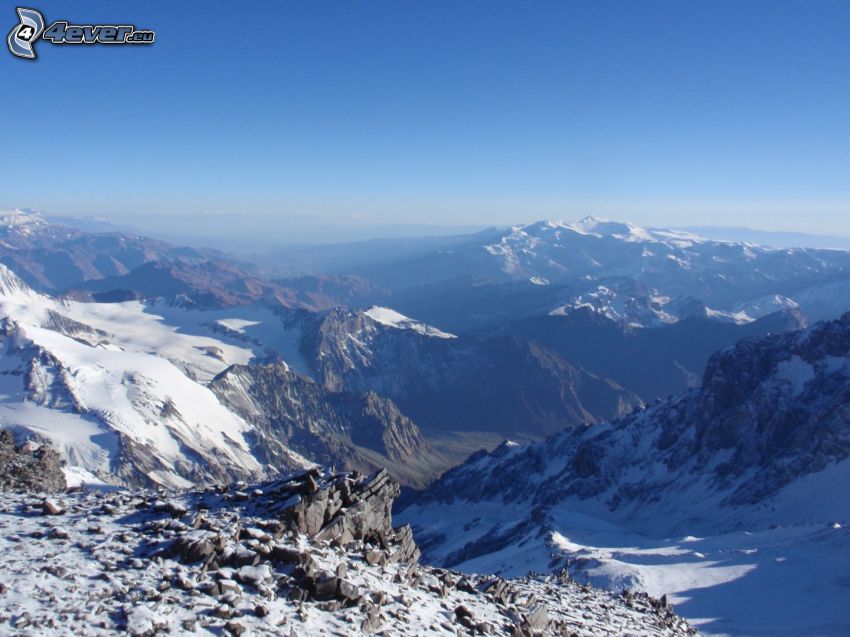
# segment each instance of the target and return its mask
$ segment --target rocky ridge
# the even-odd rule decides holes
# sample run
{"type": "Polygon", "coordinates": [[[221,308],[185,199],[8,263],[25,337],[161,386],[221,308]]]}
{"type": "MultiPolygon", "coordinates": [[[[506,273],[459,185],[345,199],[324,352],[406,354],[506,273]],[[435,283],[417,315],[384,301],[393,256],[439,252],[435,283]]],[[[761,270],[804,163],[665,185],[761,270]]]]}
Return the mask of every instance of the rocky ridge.
{"type": "Polygon", "coordinates": [[[47,445],[28,440],[22,445],[17,445],[12,432],[6,429],[0,429],[0,491],[31,491],[36,489],[51,492],[64,490],[67,486],[61,466],[61,459],[58,453],[47,445]]]}
{"type": "Polygon", "coordinates": [[[0,498],[0,549],[4,551],[0,628],[24,635],[99,634],[127,633],[138,637],[157,634],[420,635],[496,634],[521,636],[629,634],[679,636],[696,633],[663,602],[639,595],[609,593],[576,584],[562,575],[511,580],[459,573],[417,564],[419,553],[408,527],[393,529],[389,510],[399,487],[382,471],[367,477],[310,470],[288,478],[255,485],[244,484],[179,492],[151,491],[87,491],[51,498],[36,494],[3,494],[0,498]]]}

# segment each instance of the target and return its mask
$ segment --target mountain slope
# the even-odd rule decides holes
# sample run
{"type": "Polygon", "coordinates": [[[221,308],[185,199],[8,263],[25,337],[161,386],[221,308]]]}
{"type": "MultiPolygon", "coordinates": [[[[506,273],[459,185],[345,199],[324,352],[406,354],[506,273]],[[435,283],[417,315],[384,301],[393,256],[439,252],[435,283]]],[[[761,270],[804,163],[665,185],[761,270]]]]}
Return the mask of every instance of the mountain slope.
{"type": "MultiPolygon", "coordinates": [[[[63,304],[33,292],[8,269],[0,265],[0,314],[3,318],[0,371],[3,393],[0,403],[0,423],[18,431],[26,430],[52,440],[69,463],[99,475],[115,474],[120,480],[181,485],[207,478],[223,479],[236,476],[262,476],[264,471],[252,454],[244,435],[249,426],[222,406],[212,393],[168,358],[149,352],[144,342],[129,346],[127,324],[113,323],[109,332],[81,321],[93,307],[82,304],[63,304]],[[112,338],[111,333],[124,329],[125,338],[112,338]]],[[[223,364],[219,359],[205,355],[212,339],[185,336],[176,350],[196,353],[186,358],[203,369],[223,364]]],[[[251,356],[246,350],[230,347],[229,354],[237,358],[251,356]]],[[[288,459],[290,468],[304,466],[305,461],[294,455],[288,459]]]]}
{"type": "Polygon", "coordinates": [[[515,322],[501,328],[497,333],[517,335],[534,341],[594,374],[611,380],[640,396],[645,402],[678,393],[699,384],[700,377],[710,356],[717,351],[733,345],[743,338],[791,331],[805,327],[806,322],[797,310],[790,310],[767,315],[755,321],[739,325],[698,316],[683,319],[669,325],[651,328],[634,328],[608,318],[590,308],[580,308],[565,315],[549,315],[533,317],[515,322]]]}
{"type": "Polygon", "coordinates": [[[446,474],[400,517],[413,525],[427,559],[466,570],[494,570],[512,575],[527,569],[569,568],[576,577],[602,585],[649,590],[652,595],[669,594],[683,615],[694,618],[704,632],[720,634],[845,634],[850,618],[841,600],[846,599],[845,575],[850,571],[850,535],[844,527],[850,519],[850,507],[843,495],[850,470],[850,316],[795,333],[745,340],[711,358],[700,388],[616,422],[563,433],[528,447],[506,444],[490,454],[482,453],[446,474]],[[753,614],[749,601],[762,606],[777,599],[769,612],[753,614]]]}
{"type": "Polygon", "coordinates": [[[132,302],[100,304],[54,299],[34,292],[4,265],[0,270],[0,425],[23,437],[45,438],[60,451],[75,480],[184,486],[192,483],[257,478],[306,467],[317,461],[366,470],[387,465],[407,485],[419,487],[449,465],[423,442],[416,426],[388,400],[370,395],[331,394],[317,384],[292,372],[303,365],[298,353],[299,326],[307,319],[298,312],[281,314],[261,305],[202,312],[177,306],[132,302]],[[266,360],[274,363],[246,365],[266,360]]]}
{"type": "Polygon", "coordinates": [[[365,312],[338,309],[328,313],[305,332],[302,349],[313,367],[318,381],[330,391],[375,392],[391,399],[425,431],[483,431],[542,436],[562,429],[624,414],[640,403],[638,398],[610,381],[595,376],[573,365],[556,354],[526,340],[510,336],[487,339],[456,337],[383,308],[374,308],[365,312]]]}
{"type": "Polygon", "coordinates": [[[441,469],[446,468],[445,461],[432,451],[415,424],[400,412],[392,402],[371,392],[361,395],[328,392],[311,380],[288,371],[285,366],[278,363],[269,365],[231,366],[212,381],[209,387],[224,404],[255,427],[253,435],[262,441],[267,455],[262,461],[273,465],[278,446],[293,450],[315,462],[368,472],[384,467],[405,485],[421,488],[436,477],[441,469]]]}

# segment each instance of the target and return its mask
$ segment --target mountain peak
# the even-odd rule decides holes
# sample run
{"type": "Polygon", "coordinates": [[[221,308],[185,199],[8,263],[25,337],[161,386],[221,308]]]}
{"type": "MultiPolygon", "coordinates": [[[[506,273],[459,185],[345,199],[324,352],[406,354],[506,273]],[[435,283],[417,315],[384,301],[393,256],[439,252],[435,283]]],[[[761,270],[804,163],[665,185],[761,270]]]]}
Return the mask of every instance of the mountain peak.
{"type": "Polygon", "coordinates": [[[580,234],[591,235],[602,238],[614,238],[632,241],[655,241],[656,239],[645,229],[629,222],[620,222],[598,217],[588,216],[577,221],[566,224],[565,227],[580,234]]]}
{"type": "Polygon", "coordinates": [[[0,224],[7,226],[17,226],[24,225],[44,220],[40,213],[28,208],[22,209],[16,209],[9,210],[0,210],[0,224]]]}
{"type": "Polygon", "coordinates": [[[536,237],[553,230],[568,230],[580,235],[590,236],[598,238],[611,238],[633,242],[642,241],[655,242],[659,240],[648,230],[629,222],[621,222],[599,217],[587,216],[579,220],[567,222],[554,220],[543,220],[523,226],[519,226],[514,229],[536,237]]]}

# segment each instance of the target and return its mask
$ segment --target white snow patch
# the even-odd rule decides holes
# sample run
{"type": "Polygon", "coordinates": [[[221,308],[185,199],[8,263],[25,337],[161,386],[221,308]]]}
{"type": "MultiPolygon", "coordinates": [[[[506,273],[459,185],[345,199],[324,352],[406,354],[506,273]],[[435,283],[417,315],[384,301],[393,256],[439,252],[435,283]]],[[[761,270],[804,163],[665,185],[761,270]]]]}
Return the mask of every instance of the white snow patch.
{"type": "Polygon", "coordinates": [[[815,378],[815,372],[813,366],[802,359],[798,356],[794,356],[788,360],[780,362],[777,367],[775,378],[786,382],[790,384],[792,388],[792,396],[798,396],[804,389],[806,383],[815,378]]]}
{"type": "Polygon", "coordinates": [[[456,336],[410,318],[390,308],[378,306],[374,306],[363,312],[369,318],[383,325],[399,329],[408,329],[427,336],[439,338],[456,338],[456,336]]]}

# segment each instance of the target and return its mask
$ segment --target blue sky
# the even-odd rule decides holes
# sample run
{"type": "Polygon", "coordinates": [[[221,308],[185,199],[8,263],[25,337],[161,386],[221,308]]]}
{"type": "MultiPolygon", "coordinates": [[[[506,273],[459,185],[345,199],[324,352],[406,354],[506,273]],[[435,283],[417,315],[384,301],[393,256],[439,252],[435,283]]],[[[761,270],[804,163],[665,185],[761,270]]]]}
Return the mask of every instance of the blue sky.
{"type": "MultiPolygon", "coordinates": [[[[850,3],[841,1],[653,2],[352,1],[338,2],[32,2],[49,21],[62,18],[79,23],[129,23],[158,32],[153,47],[60,47],[41,42],[34,64],[0,54],[0,74],[7,88],[0,109],[7,145],[0,163],[0,208],[29,207],[58,213],[107,215],[230,212],[364,219],[382,223],[489,224],[596,214],[658,225],[720,224],[850,235],[850,3]]],[[[4,36],[16,21],[14,4],[4,3],[0,16],[4,36]]]]}

